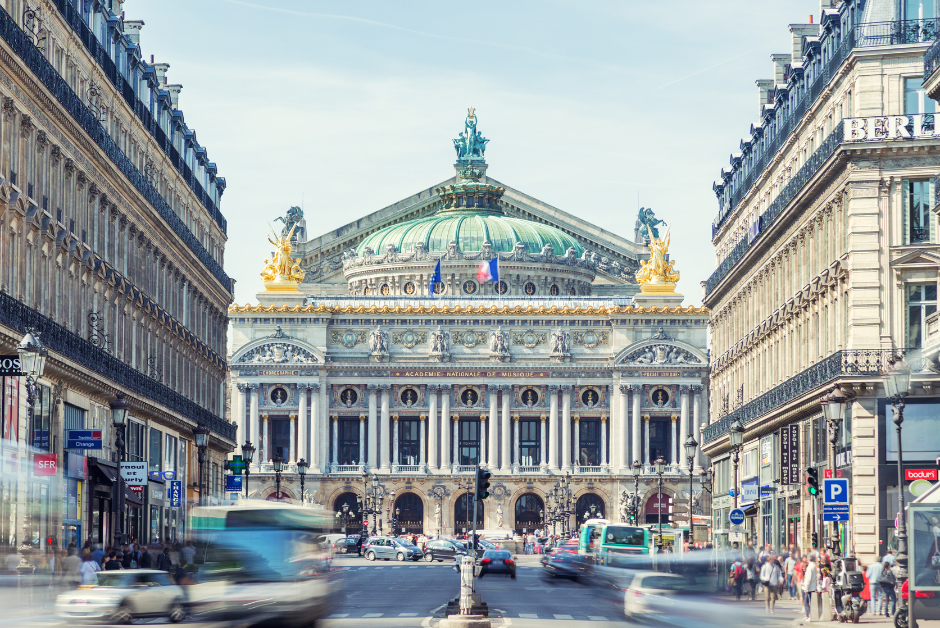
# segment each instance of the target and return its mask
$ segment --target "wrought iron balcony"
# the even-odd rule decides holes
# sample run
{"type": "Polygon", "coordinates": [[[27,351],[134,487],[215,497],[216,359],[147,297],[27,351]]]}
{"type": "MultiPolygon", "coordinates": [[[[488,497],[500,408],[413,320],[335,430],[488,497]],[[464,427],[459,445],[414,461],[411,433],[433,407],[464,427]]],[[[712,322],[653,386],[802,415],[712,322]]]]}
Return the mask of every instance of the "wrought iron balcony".
{"type": "Polygon", "coordinates": [[[924,64],[923,81],[925,85],[928,83],[928,79],[940,68],[940,39],[936,39],[929,49],[926,52],[924,56],[924,64]]]}
{"type": "Polygon", "coordinates": [[[731,271],[756,242],[760,241],[762,236],[797,194],[809,181],[843,142],[843,122],[840,122],[820,146],[792,178],[760,217],[762,231],[752,240],[748,241],[747,236],[743,237],[719,265],[706,282],[705,291],[706,297],[731,271]]]}
{"type": "Polygon", "coordinates": [[[137,190],[154,208],[198,259],[223,286],[227,290],[231,292],[233,288],[232,281],[217,261],[213,258],[150,182],[146,176],[142,174],[108,134],[96,116],[58,73],[53,66],[5,10],[0,9],[0,36],[29,69],[49,91],[74,120],[108,157],[137,190]]]}
{"type": "Polygon", "coordinates": [[[49,350],[108,380],[202,425],[221,437],[234,441],[236,437],[236,426],[216,415],[170,388],[151,378],[75,333],[10,296],[7,292],[0,292],[0,322],[20,333],[25,333],[29,326],[41,333],[41,341],[49,350]]]}
{"type": "Polygon", "coordinates": [[[719,438],[727,432],[732,423],[739,419],[746,425],[792,401],[815,390],[820,392],[839,377],[873,377],[880,378],[889,358],[902,355],[915,374],[925,372],[927,365],[919,349],[905,349],[889,350],[875,349],[873,350],[846,350],[836,352],[733,411],[728,413],[702,430],[703,443],[708,443],[719,438]]]}

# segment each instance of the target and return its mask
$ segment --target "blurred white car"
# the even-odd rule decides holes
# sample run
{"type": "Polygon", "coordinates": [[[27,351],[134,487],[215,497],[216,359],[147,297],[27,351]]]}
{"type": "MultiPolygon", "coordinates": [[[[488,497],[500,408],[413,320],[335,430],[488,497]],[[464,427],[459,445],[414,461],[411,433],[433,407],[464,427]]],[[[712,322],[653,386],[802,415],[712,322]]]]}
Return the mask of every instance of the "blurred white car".
{"type": "Polygon", "coordinates": [[[644,571],[636,573],[629,586],[624,592],[624,611],[627,618],[656,614],[671,614],[677,601],[676,596],[682,592],[687,582],[685,578],[677,575],[665,573],[644,571]]]}
{"type": "Polygon", "coordinates": [[[141,617],[166,617],[175,624],[185,618],[185,595],[181,587],[174,584],[166,572],[154,570],[134,569],[134,570],[99,571],[97,583],[92,585],[82,585],[78,589],[61,594],[55,602],[55,614],[68,622],[89,621],[104,621],[108,623],[123,624],[141,617]]]}

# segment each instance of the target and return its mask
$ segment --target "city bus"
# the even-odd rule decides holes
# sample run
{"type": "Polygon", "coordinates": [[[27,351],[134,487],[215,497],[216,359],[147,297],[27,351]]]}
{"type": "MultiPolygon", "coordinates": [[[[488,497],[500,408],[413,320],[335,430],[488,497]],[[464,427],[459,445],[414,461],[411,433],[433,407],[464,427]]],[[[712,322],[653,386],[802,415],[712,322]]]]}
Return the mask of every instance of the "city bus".
{"type": "Polygon", "coordinates": [[[594,554],[595,564],[607,567],[616,567],[636,569],[648,568],[650,549],[650,531],[646,528],[621,524],[607,524],[600,528],[600,534],[594,544],[594,554]]]}
{"type": "Polygon", "coordinates": [[[330,573],[330,549],[321,539],[335,525],[333,512],[264,500],[246,500],[235,505],[192,508],[189,528],[196,546],[196,584],[186,588],[191,612],[198,620],[255,619],[276,620],[279,625],[313,628],[315,621],[330,614],[330,602],[337,597],[339,584],[330,573]]]}
{"type": "Polygon", "coordinates": [[[588,519],[580,526],[579,533],[579,547],[578,554],[581,556],[589,556],[593,557],[595,542],[600,536],[602,527],[611,523],[606,519],[588,519]]]}

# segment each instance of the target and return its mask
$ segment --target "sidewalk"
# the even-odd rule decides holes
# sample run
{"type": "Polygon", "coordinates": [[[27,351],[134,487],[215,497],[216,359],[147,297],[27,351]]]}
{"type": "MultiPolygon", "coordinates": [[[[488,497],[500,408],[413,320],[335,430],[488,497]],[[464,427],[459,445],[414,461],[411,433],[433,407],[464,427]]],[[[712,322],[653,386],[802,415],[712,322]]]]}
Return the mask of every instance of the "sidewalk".
{"type": "MultiPolygon", "coordinates": [[[[838,621],[825,621],[821,620],[813,621],[805,619],[802,608],[802,602],[797,598],[789,598],[785,592],[777,601],[775,605],[775,615],[779,615],[784,619],[792,618],[792,622],[796,625],[805,626],[847,626],[852,624],[842,624],[838,621]]],[[[881,615],[876,615],[871,611],[866,611],[859,620],[859,624],[881,625],[886,627],[893,626],[893,617],[887,618],[881,615]]],[[[732,596],[728,596],[731,602],[738,603],[761,609],[766,608],[762,591],[755,601],[747,601],[744,595],[739,603],[732,596]]]]}

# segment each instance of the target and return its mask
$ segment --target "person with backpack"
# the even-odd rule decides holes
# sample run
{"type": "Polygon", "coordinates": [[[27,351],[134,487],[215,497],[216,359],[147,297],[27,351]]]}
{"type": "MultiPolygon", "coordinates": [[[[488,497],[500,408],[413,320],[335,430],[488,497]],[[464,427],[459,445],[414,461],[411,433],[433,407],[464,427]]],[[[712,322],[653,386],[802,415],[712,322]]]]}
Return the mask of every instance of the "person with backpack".
{"type": "Polygon", "coordinates": [[[897,579],[896,574],[888,560],[882,563],[883,568],[880,576],[878,580],[878,584],[881,590],[881,596],[875,611],[876,614],[882,614],[887,618],[893,615],[897,606],[897,596],[896,591],[897,579]],[[882,613],[882,606],[885,612],[882,613]]]}
{"type": "Polygon", "coordinates": [[[744,567],[740,559],[736,559],[731,565],[729,571],[729,583],[734,593],[736,601],[740,601],[742,594],[742,589],[745,576],[745,572],[744,567]]]}

